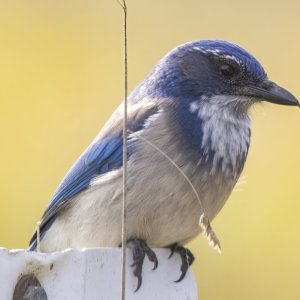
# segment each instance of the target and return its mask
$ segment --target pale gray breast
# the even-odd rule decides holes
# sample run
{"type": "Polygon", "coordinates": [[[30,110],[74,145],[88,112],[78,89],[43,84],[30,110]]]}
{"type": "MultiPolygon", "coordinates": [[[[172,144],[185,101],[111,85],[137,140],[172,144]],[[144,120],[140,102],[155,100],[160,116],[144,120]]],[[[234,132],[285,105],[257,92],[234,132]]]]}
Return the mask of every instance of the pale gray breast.
{"type": "MultiPolygon", "coordinates": [[[[150,246],[161,247],[169,245],[175,242],[184,242],[196,236],[200,231],[198,224],[202,211],[194,193],[184,177],[161,153],[147,143],[143,139],[150,141],[165,153],[175,162],[192,182],[199,195],[208,217],[212,219],[223,206],[231,191],[237,179],[239,174],[205,167],[190,151],[183,151],[182,141],[184,140],[180,132],[176,118],[168,110],[161,107],[160,111],[148,119],[144,129],[130,136],[135,140],[135,153],[131,155],[128,164],[128,196],[127,200],[128,234],[131,237],[145,238],[150,246]]],[[[72,204],[65,213],[65,217],[56,220],[44,242],[50,244],[57,238],[62,230],[67,234],[69,231],[70,240],[65,237],[59,243],[68,242],[68,247],[89,246],[118,246],[120,242],[122,185],[122,169],[101,176],[94,181],[90,189],[72,200],[72,204]],[[72,237],[76,231],[76,240],[72,237]]],[[[232,140],[228,139],[227,151],[232,151],[231,146],[232,140]]],[[[216,149],[222,149],[221,145],[215,145],[216,149]]]]}
{"type": "MultiPolygon", "coordinates": [[[[188,151],[183,144],[184,140],[180,134],[177,121],[169,111],[162,108],[161,112],[150,118],[146,127],[147,128],[133,137],[138,139],[139,134],[154,144],[166,153],[182,170],[191,181],[196,189],[210,218],[214,217],[222,207],[230,194],[242,170],[247,154],[250,139],[249,120],[247,119],[238,120],[234,122],[219,117],[216,113],[204,123],[202,147],[204,151],[214,151],[215,155],[210,165],[202,162],[201,152],[196,154],[192,150],[188,151]],[[206,139],[211,141],[211,144],[205,144],[206,139]]],[[[199,205],[196,200],[195,194],[185,179],[171,163],[158,151],[142,140],[140,140],[137,147],[137,154],[132,157],[131,164],[133,173],[131,176],[135,185],[138,183],[142,190],[140,192],[144,198],[148,198],[145,194],[155,194],[164,199],[170,195],[174,198],[178,198],[178,209],[185,209],[186,207],[196,209],[198,218],[200,214],[199,205]],[[140,176],[143,172],[146,176],[140,176]],[[146,178],[151,181],[148,184],[146,178]]],[[[157,205],[162,205],[158,200],[157,205]]],[[[170,207],[165,210],[170,211],[170,207]]]]}

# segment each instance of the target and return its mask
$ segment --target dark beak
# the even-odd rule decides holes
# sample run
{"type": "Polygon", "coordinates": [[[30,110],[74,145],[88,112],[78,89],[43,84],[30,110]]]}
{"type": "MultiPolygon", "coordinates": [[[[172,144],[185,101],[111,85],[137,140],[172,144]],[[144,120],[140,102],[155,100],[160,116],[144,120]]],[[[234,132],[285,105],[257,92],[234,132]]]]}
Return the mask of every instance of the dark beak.
{"type": "Polygon", "coordinates": [[[290,92],[283,88],[273,82],[266,79],[261,83],[254,86],[246,86],[242,87],[241,91],[244,96],[247,96],[260,99],[263,100],[273,103],[277,104],[295,106],[300,106],[299,102],[298,101],[290,92]]]}

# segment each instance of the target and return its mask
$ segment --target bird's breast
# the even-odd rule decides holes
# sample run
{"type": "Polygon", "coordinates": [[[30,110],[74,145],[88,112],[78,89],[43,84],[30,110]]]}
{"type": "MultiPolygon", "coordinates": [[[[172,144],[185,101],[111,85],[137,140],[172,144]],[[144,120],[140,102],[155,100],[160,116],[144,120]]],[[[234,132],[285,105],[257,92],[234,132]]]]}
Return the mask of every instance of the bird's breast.
{"type": "MultiPolygon", "coordinates": [[[[130,237],[144,238],[150,246],[159,247],[164,247],[176,242],[186,242],[201,232],[198,223],[204,208],[209,218],[214,218],[224,204],[231,192],[238,178],[246,155],[243,150],[248,141],[239,142],[246,134],[247,130],[237,126],[231,129],[225,128],[227,125],[218,122],[218,128],[214,128],[211,123],[204,124],[203,138],[196,149],[188,144],[182,130],[178,127],[178,122],[163,109],[159,114],[149,118],[144,129],[133,134],[129,137],[135,140],[135,149],[128,162],[127,205],[127,230],[130,237]],[[195,192],[199,195],[201,206],[198,201],[195,192]]],[[[79,194],[74,198],[66,211],[62,212],[47,234],[44,240],[45,245],[50,246],[62,230],[70,235],[67,239],[64,234],[58,246],[73,247],[118,246],[120,242],[122,185],[122,168],[100,176],[86,191],[79,194]],[[72,233],[76,231],[76,238],[72,233]]]]}
{"type": "Polygon", "coordinates": [[[187,146],[186,140],[176,121],[165,112],[162,112],[149,121],[147,128],[133,137],[137,140],[137,148],[129,163],[131,194],[132,200],[128,205],[130,212],[137,212],[136,219],[138,224],[149,224],[145,227],[155,237],[155,241],[166,240],[170,237],[178,236],[177,241],[188,239],[200,232],[198,225],[203,206],[210,219],[216,216],[229,196],[242,170],[247,153],[249,141],[249,134],[248,127],[242,128],[236,126],[228,129],[228,124],[216,123],[215,119],[204,125],[202,140],[197,149],[187,146]],[[202,203],[198,202],[194,189],[195,189],[202,203]],[[214,128],[212,122],[219,127],[214,128]],[[137,202],[141,210],[137,210],[137,202]]]}

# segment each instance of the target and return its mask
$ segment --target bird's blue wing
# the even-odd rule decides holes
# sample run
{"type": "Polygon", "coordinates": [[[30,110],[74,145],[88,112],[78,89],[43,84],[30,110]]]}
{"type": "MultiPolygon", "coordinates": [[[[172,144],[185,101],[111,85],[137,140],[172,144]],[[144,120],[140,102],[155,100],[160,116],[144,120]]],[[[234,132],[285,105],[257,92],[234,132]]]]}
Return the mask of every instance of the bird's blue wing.
{"type": "MultiPolygon", "coordinates": [[[[123,147],[122,122],[117,121],[105,135],[97,141],[91,144],[75,163],[63,180],[52,198],[42,218],[40,227],[41,239],[45,233],[51,226],[59,212],[76,195],[89,187],[93,179],[100,175],[121,167],[123,159],[123,147]]],[[[132,113],[128,120],[128,126],[129,130],[135,132],[143,129],[146,121],[150,116],[158,112],[158,108],[155,106],[151,106],[146,108],[140,107],[136,112],[132,113]]],[[[128,159],[134,152],[134,140],[128,140],[128,159]]],[[[32,251],[36,246],[36,232],[30,242],[32,251]]]]}
{"type": "Polygon", "coordinates": [[[68,199],[70,199],[78,193],[87,188],[95,177],[117,168],[119,168],[122,164],[122,145],[123,147],[122,135],[113,135],[105,138],[99,142],[91,145],[81,156],[76,162],[67,174],[58,188],[53,197],[45,213],[53,207],[68,199]]]}

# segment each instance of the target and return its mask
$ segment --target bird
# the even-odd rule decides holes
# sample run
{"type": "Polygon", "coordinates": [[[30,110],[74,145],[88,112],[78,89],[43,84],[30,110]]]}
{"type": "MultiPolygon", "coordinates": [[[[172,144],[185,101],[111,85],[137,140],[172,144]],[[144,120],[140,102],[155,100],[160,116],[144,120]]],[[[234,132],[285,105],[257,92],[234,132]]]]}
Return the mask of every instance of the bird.
{"type": "MultiPolygon", "coordinates": [[[[196,40],[178,46],[165,55],[128,97],[127,111],[127,224],[127,246],[132,249],[134,274],[137,278],[137,291],[142,284],[142,266],[146,256],[157,267],[158,263],[155,253],[152,249],[157,247],[170,248],[171,254],[178,253],[181,258],[181,274],[177,282],[184,278],[189,267],[194,261],[193,253],[184,246],[201,233],[206,234],[211,244],[220,249],[220,243],[210,224],[225,204],[239,178],[245,164],[250,144],[251,124],[249,113],[252,106],[263,101],[284,105],[299,106],[298,100],[288,91],[270,80],[260,62],[246,50],[235,44],[224,40],[196,40]]],[[[92,142],[74,164],[64,178],[54,194],[40,221],[39,234],[39,247],[42,252],[60,251],[66,248],[109,247],[120,247],[122,243],[121,236],[123,133],[124,104],[122,102],[92,142]]],[[[30,241],[29,251],[37,251],[37,231],[30,241]]]]}

